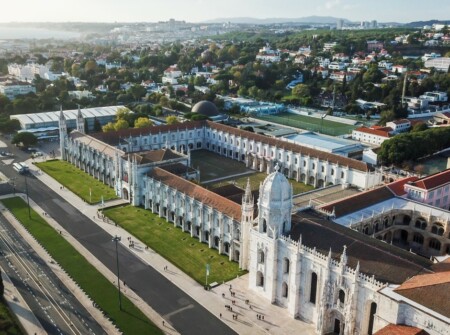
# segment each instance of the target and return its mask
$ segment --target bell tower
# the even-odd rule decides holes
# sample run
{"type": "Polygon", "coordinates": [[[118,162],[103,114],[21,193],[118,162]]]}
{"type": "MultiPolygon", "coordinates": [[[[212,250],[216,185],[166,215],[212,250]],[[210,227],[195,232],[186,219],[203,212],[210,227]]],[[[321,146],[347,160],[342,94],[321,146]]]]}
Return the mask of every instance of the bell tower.
{"type": "Polygon", "coordinates": [[[249,248],[250,244],[250,231],[252,227],[254,219],[254,212],[255,208],[254,199],[251,190],[250,180],[248,178],[246,189],[242,199],[242,203],[241,230],[241,237],[242,245],[241,252],[239,260],[239,264],[240,268],[245,270],[248,269],[248,266],[250,254],[249,248]]]}
{"type": "Polygon", "coordinates": [[[85,125],[83,116],[81,112],[80,105],[78,105],[78,109],[76,123],[77,129],[79,132],[84,134],[85,132],[85,125]]]}
{"type": "Polygon", "coordinates": [[[67,137],[67,122],[63,112],[62,105],[60,107],[59,123],[59,127],[60,147],[61,159],[64,160],[66,159],[66,154],[65,149],[67,137]]]}

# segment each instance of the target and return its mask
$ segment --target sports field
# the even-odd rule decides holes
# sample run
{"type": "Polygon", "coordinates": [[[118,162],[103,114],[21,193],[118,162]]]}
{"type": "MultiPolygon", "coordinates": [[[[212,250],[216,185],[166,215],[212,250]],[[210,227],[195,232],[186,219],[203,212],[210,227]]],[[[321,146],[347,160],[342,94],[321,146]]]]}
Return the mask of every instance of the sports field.
{"type": "Polygon", "coordinates": [[[289,113],[279,113],[281,114],[273,115],[259,116],[254,118],[266,121],[272,122],[297,128],[311,131],[318,132],[329,135],[334,136],[342,135],[351,133],[353,129],[358,128],[355,126],[327,120],[326,117],[324,119],[301,115],[289,113]]]}

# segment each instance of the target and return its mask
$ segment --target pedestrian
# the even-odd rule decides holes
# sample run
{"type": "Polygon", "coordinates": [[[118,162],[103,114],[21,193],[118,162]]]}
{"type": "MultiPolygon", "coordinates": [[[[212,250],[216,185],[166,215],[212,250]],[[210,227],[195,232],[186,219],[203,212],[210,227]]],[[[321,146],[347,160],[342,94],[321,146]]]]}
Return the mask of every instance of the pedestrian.
{"type": "Polygon", "coordinates": [[[165,326],[165,321],[162,321],[163,326],[165,326]]]}
{"type": "Polygon", "coordinates": [[[262,317],[262,320],[264,320],[264,315],[260,316],[262,317]]]}
{"type": "Polygon", "coordinates": [[[252,310],[252,305],[249,305],[250,310],[252,310]]]}
{"type": "Polygon", "coordinates": [[[222,318],[222,313],[220,313],[220,318],[222,318]]]}
{"type": "Polygon", "coordinates": [[[225,294],[223,292],[222,294],[222,298],[225,298],[225,294]]]}

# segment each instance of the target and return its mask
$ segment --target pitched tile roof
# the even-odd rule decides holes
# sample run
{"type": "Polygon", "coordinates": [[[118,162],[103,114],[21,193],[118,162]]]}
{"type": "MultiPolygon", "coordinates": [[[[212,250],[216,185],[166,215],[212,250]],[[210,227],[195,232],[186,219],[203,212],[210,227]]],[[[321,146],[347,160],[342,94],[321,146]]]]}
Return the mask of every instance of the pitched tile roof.
{"type": "Polygon", "coordinates": [[[270,138],[266,136],[254,133],[248,131],[209,121],[205,121],[210,128],[229,133],[238,136],[280,148],[304,155],[318,158],[323,161],[328,161],[331,163],[336,163],[343,166],[347,166],[353,169],[361,171],[369,171],[369,166],[364,162],[338,155],[325,152],[315,149],[305,147],[301,145],[274,138],[270,138]]]}
{"type": "Polygon", "coordinates": [[[116,151],[117,150],[119,154],[123,154],[123,150],[118,150],[114,147],[108,144],[89,135],[84,134],[76,130],[73,130],[69,135],[70,138],[77,141],[106,155],[106,156],[113,157],[116,151]]]}
{"type": "Polygon", "coordinates": [[[392,128],[388,127],[367,127],[363,126],[356,129],[354,131],[370,134],[379,136],[384,137],[391,137],[390,132],[392,132],[392,128]]]}
{"type": "Polygon", "coordinates": [[[107,143],[111,145],[117,145],[122,142],[126,143],[129,137],[133,137],[170,132],[180,130],[201,128],[205,126],[219,131],[223,131],[238,136],[287,150],[307,156],[316,157],[320,160],[338,164],[342,166],[347,166],[352,169],[366,172],[372,169],[364,162],[334,154],[302,146],[298,144],[292,143],[258,134],[210,121],[190,121],[181,124],[153,126],[145,128],[132,128],[111,132],[91,134],[91,136],[99,140],[107,143]]]}
{"type": "Polygon", "coordinates": [[[336,218],[349,214],[370,206],[376,204],[394,197],[394,195],[387,186],[382,186],[375,189],[370,190],[341,199],[335,201],[318,207],[328,212],[332,212],[334,211],[336,218]]]}
{"type": "Polygon", "coordinates": [[[368,275],[372,275],[379,281],[394,284],[400,284],[409,278],[422,273],[431,273],[432,262],[427,259],[411,253],[389,244],[327,220],[312,211],[304,211],[292,216],[292,226],[291,239],[298,240],[302,235],[302,243],[307,246],[327,255],[330,249],[332,250],[332,258],[339,259],[345,245],[347,247],[346,252],[348,259],[347,265],[354,269],[360,262],[360,272],[368,275]]]}
{"type": "Polygon", "coordinates": [[[206,205],[216,209],[220,212],[239,221],[241,220],[241,206],[234,202],[217,194],[206,189],[201,186],[173,174],[160,168],[156,167],[146,175],[152,178],[158,180],[167,185],[201,202],[206,205]]]}
{"type": "Polygon", "coordinates": [[[182,130],[200,128],[204,126],[203,122],[199,121],[191,121],[180,124],[152,126],[144,128],[131,128],[108,132],[101,132],[92,134],[92,137],[96,138],[111,145],[117,145],[122,142],[126,142],[130,137],[144,136],[177,131],[178,130],[182,130]]]}
{"type": "Polygon", "coordinates": [[[154,150],[135,153],[125,154],[121,158],[128,160],[128,156],[131,160],[135,158],[138,164],[144,164],[169,160],[171,159],[182,158],[183,156],[169,149],[162,149],[158,150],[154,150]]]}
{"type": "Polygon", "coordinates": [[[408,280],[394,290],[397,293],[430,309],[447,317],[450,317],[450,271],[444,271],[431,274],[418,275],[408,280]]]}
{"type": "Polygon", "coordinates": [[[407,193],[406,192],[404,186],[406,183],[415,181],[419,179],[418,177],[414,176],[411,177],[407,177],[393,182],[386,185],[396,196],[402,196],[407,193]]]}
{"type": "Polygon", "coordinates": [[[376,335],[429,335],[429,333],[421,329],[404,325],[396,325],[390,324],[373,334],[376,335]]]}
{"type": "Polygon", "coordinates": [[[410,184],[412,186],[426,190],[430,190],[437,187],[450,183],[450,169],[448,169],[443,171],[420,179],[410,184]]]}

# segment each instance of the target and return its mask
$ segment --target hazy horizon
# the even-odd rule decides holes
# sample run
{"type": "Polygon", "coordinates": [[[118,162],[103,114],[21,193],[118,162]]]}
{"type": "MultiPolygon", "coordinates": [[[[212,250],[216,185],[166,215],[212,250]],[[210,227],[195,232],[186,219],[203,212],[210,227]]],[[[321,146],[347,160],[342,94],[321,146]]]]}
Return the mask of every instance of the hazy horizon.
{"type": "Polygon", "coordinates": [[[151,1],[141,0],[129,0],[125,3],[117,0],[78,0],[75,7],[60,0],[25,0],[3,4],[0,14],[0,23],[57,22],[149,22],[166,21],[170,19],[183,20],[189,22],[202,22],[217,19],[247,17],[259,19],[274,18],[288,18],[293,19],[310,16],[330,16],[343,18],[353,21],[367,21],[376,20],[380,22],[398,22],[402,23],[414,21],[441,20],[450,20],[450,0],[432,0],[432,6],[420,0],[410,0],[406,2],[401,0],[381,0],[365,3],[361,0],[279,0],[275,6],[267,0],[249,0],[245,1],[229,0],[225,2],[200,0],[189,1],[175,0],[155,0],[151,1]]]}

